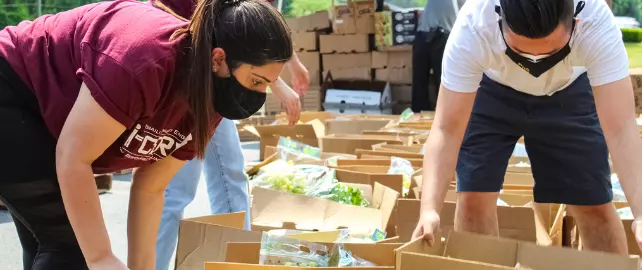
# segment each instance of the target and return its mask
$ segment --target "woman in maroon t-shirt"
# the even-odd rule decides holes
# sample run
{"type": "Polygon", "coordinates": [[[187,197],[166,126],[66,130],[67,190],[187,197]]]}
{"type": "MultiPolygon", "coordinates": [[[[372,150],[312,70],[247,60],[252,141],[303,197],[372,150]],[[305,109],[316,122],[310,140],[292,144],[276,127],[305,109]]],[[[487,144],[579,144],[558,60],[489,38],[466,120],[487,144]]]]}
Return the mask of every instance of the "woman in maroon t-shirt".
{"type": "Polygon", "coordinates": [[[0,161],[0,169],[6,174],[0,181],[0,198],[11,211],[23,247],[24,269],[129,269],[113,255],[105,227],[93,175],[137,167],[131,190],[128,225],[129,246],[128,266],[132,269],[154,269],[154,248],[166,184],[186,160],[201,156],[220,118],[240,119],[249,117],[264,104],[266,88],[284,86],[278,76],[293,52],[289,29],[278,11],[262,0],[204,0],[200,2],[191,21],[187,22],[142,2],[122,0],[87,5],[65,12],[41,17],[0,31],[0,113],[6,153],[0,161]]]}

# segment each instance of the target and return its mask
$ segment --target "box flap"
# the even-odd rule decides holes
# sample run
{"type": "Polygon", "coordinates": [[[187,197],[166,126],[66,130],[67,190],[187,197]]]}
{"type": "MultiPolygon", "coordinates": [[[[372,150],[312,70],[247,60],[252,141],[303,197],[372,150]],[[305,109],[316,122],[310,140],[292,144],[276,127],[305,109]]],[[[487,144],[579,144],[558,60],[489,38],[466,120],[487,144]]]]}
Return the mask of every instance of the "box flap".
{"type": "Polygon", "coordinates": [[[381,210],[382,214],[383,222],[383,228],[387,228],[389,221],[394,210],[396,206],[397,200],[400,196],[400,193],[375,181],[374,186],[372,203],[372,207],[381,210]]]}
{"type": "MultiPolygon", "coordinates": [[[[205,270],[292,270],[294,267],[282,266],[261,265],[255,264],[247,264],[227,263],[213,262],[205,263],[205,270]]],[[[354,267],[334,267],[330,268],[312,267],[296,267],[297,270],[354,270],[354,267]]],[[[373,270],[394,269],[393,267],[359,267],[359,270],[373,270]]],[[[201,267],[192,269],[201,269],[202,265],[201,267]]]]}
{"type": "Polygon", "coordinates": [[[179,227],[179,234],[176,255],[176,270],[183,270],[200,269],[206,261],[224,261],[226,252],[226,244],[229,242],[255,242],[261,240],[261,232],[253,232],[215,225],[187,220],[182,220],[179,227]]]}
{"type": "Polygon", "coordinates": [[[201,223],[207,225],[214,225],[221,226],[243,230],[245,221],[245,212],[234,212],[236,213],[214,215],[204,216],[185,219],[182,221],[188,222],[201,223]]]}
{"type": "Polygon", "coordinates": [[[443,256],[459,259],[485,263],[510,267],[514,267],[517,263],[517,252],[518,246],[517,241],[513,240],[504,239],[496,237],[460,232],[454,232],[449,235],[443,256]]]}
{"type": "Polygon", "coordinates": [[[296,224],[298,228],[313,230],[334,230],[338,228],[349,228],[354,231],[369,233],[377,229],[384,230],[382,212],[378,209],[366,207],[362,207],[340,204],[326,199],[318,198],[255,187],[252,190],[252,223],[258,225],[280,227],[283,223],[290,222],[296,224]]]}
{"type": "Polygon", "coordinates": [[[444,270],[509,270],[516,269],[513,267],[507,267],[468,261],[451,258],[447,258],[434,255],[425,255],[414,253],[403,253],[399,256],[401,257],[397,270],[433,269],[444,270]]]}
{"type": "Polygon", "coordinates": [[[626,256],[606,253],[602,252],[582,251],[567,248],[555,247],[541,247],[530,243],[520,242],[517,257],[518,262],[523,266],[535,269],[558,270],[600,270],[607,269],[630,270],[639,270],[639,259],[626,256]]]}
{"type": "Polygon", "coordinates": [[[350,170],[336,169],[335,174],[337,179],[342,182],[349,183],[365,184],[370,185],[374,188],[377,182],[401,194],[403,187],[403,176],[398,174],[391,174],[383,173],[379,174],[360,172],[350,170]]]}

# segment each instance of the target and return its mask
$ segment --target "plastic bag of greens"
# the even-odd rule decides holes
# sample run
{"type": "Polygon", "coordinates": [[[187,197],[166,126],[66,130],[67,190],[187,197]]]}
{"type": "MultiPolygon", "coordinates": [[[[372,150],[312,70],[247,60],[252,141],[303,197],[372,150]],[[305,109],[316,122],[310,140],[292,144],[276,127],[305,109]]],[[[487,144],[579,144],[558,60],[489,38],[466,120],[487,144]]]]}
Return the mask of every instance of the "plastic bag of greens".
{"type": "Polygon", "coordinates": [[[322,244],[315,243],[288,238],[286,232],[280,230],[263,233],[261,243],[259,264],[264,265],[280,265],[287,266],[310,267],[328,267],[328,247],[322,244]]]}
{"type": "Polygon", "coordinates": [[[352,252],[346,249],[343,244],[335,244],[329,254],[329,258],[328,265],[330,267],[373,267],[377,265],[369,261],[365,260],[353,255],[352,252]]]}
{"type": "Polygon", "coordinates": [[[257,186],[259,187],[298,194],[307,194],[316,189],[316,185],[321,185],[320,181],[327,181],[327,177],[333,177],[333,170],[323,166],[299,164],[300,165],[292,165],[284,161],[277,160],[269,165],[283,163],[287,165],[278,165],[271,169],[266,171],[255,178],[251,183],[253,187],[257,186]]]}
{"type": "Polygon", "coordinates": [[[290,161],[295,164],[303,162],[307,160],[320,161],[320,154],[321,152],[319,148],[304,144],[300,142],[289,139],[290,138],[280,137],[277,146],[277,152],[281,160],[290,161]]]}
{"type": "Polygon", "coordinates": [[[411,183],[412,175],[414,174],[414,170],[412,166],[411,162],[405,159],[397,157],[392,157],[390,169],[388,170],[388,174],[399,174],[403,175],[403,197],[407,196],[411,183]]]}

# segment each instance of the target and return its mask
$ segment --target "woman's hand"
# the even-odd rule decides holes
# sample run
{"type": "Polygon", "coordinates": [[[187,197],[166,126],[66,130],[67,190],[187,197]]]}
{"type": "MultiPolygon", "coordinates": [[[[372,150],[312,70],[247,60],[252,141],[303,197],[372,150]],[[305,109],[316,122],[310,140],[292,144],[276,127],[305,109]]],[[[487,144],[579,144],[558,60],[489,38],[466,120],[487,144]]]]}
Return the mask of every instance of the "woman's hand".
{"type": "Polygon", "coordinates": [[[271,88],[273,94],[277,97],[284,107],[286,111],[288,117],[288,121],[290,125],[295,125],[298,121],[300,117],[301,109],[301,105],[299,95],[291,88],[280,78],[272,84],[271,88]]]}
{"type": "Polygon", "coordinates": [[[90,270],[129,270],[129,268],[113,254],[109,254],[111,255],[105,257],[105,258],[99,260],[88,265],[89,269],[90,270]]]}
{"type": "Polygon", "coordinates": [[[291,74],[291,83],[295,90],[299,95],[303,95],[307,92],[309,85],[309,73],[307,69],[300,61],[295,52],[292,58],[288,63],[289,70],[291,74]]]}

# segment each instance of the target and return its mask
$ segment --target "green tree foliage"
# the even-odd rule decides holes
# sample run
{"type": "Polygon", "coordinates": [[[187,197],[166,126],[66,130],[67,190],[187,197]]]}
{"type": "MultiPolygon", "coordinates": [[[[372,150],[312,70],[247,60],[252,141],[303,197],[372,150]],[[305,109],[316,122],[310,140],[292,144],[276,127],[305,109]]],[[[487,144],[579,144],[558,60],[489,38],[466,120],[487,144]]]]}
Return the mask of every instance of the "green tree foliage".
{"type": "Polygon", "coordinates": [[[642,0],[613,0],[612,8],[614,15],[619,16],[624,16],[631,17],[635,18],[638,22],[642,22],[642,0]]]}

